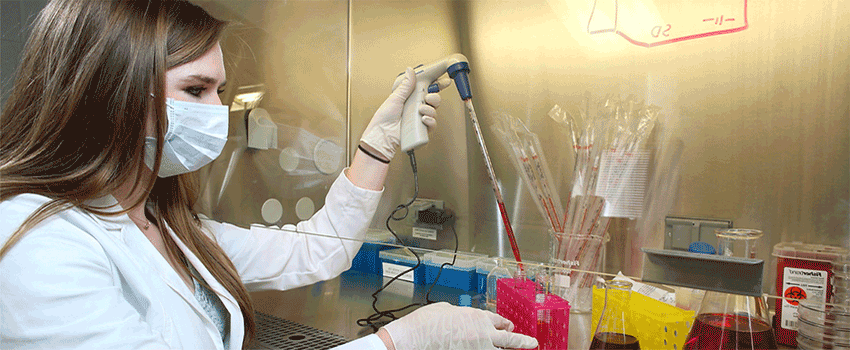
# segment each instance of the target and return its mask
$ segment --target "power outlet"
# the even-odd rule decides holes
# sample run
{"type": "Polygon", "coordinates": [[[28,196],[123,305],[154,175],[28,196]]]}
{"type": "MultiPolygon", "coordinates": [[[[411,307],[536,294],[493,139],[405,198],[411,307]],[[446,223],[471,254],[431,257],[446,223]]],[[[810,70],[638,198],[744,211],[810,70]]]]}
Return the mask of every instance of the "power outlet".
{"type": "Polygon", "coordinates": [[[732,221],[721,219],[706,219],[682,217],[665,217],[665,241],[664,248],[666,249],[687,251],[691,243],[699,241],[705,242],[717,248],[717,239],[714,231],[718,229],[732,228],[732,221]]]}
{"type": "Polygon", "coordinates": [[[407,223],[411,226],[415,225],[418,217],[418,213],[423,210],[429,209],[432,205],[438,209],[443,210],[444,208],[444,201],[440,200],[429,199],[421,198],[417,198],[409,207],[407,219],[407,223]]]}

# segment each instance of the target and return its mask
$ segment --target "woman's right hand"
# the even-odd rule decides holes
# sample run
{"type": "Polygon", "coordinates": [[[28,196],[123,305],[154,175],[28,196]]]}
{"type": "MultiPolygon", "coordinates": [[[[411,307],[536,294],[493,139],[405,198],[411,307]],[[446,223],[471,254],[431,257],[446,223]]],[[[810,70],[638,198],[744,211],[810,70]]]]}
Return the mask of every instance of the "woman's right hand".
{"type": "Polygon", "coordinates": [[[424,306],[401,318],[388,324],[381,329],[389,334],[394,348],[398,350],[475,349],[496,349],[496,347],[508,348],[531,349],[538,347],[537,339],[528,336],[512,332],[514,325],[507,319],[492,312],[469,307],[457,307],[444,302],[440,302],[424,306]]]}

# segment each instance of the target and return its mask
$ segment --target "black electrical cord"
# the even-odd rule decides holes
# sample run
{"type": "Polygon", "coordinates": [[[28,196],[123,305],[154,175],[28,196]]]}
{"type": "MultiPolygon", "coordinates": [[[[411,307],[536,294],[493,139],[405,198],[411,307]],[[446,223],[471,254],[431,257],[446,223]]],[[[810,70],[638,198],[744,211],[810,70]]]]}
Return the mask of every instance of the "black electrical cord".
{"type": "MultiPolygon", "coordinates": [[[[421,263],[419,256],[412,250],[410,250],[417,260],[417,264],[395,276],[383,285],[371,295],[373,299],[372,306],[375,313],[365,318],[357,320],[357,324],[362,327],[369,326],[376,330],[381,326],[398,318],[394,313],[405,310],[411,307],[423,305],[419,303],[414,303],[401,308],[382,311],[377,309],[378,294],[403,275],[418,268],[421,263]],[[381,322],[385,318],[389,318],[389,321],[381,322]]],[[[406,153],[409,155],[414,181],[414,194],[410,201],[405,204],[398,205],[388,217],[386,221],[386,227],[395,238],[397,242],[402,242],[390,225],[390,220],[399,221],[404,220],[407,216],[409,212],[409,206],[412,205],[418,196],[419,187],[418,184],[418,172],[414,152],[411,150],[406,153]],[[404,214],[398,217],[395,215],[404,209],[404,214]]]]}
{"type": "MultiPolygon", "coordinates": [[[[450,221],[455,240],[454,255],[451,263],[446,263],[442,264],[433,283],[430,286],[426,295],[426,303],[412,303],[400,308],[388,310],[378,310],[377,306],[378,294],[403,275],[413,271],[421,265],[421,260],[414,250],[409,251],[417,258],[417,263],[412,267],[400,273],[389,280],[371,295],[373,299],[372,306],[374,314],[356,321],[359,326],[363,327],[370,326],[376,331],[381,326],[399,318],[394,314],[412,307],[421,306],[433,303],[430,299],[430,294],[440,275],[444,267],[455,263],[458,246],[458,237],[453,227],[454,221],[453,215],[439,218],[444,222],[450,221]]],[[[419,190],[418,181],[418,173],[414,150],[407,151],[409,157],[414,180],[414,194],[410,201],[405,204],[398,205],[388,217],[386,221],[386,227],[396,239],[398,243],[402,241],[390,225],[390,221],[400,221],[405,219],[409,213],[409,206],[413,204],[417,198],[419,190]],[[404,214],[400,216],[395,215],[404,209],[404,214]]]]}
{"type": "Polygon", "coordinates": [[[452,217],[449,217],[452,221],[450,225],[455,239],[455,245],[452,259],[452,263],[443,263],[438,271],[434,282],[430,286],[426,295],[426,304],[430,304],[436,302],[431,300],[430,299],[430,294],[434,286],[439,279],[442,271],[445,266],[454,266],[456,261],[458,246],[458,239],[456,231],[454,229],[454,221],[452,217]]]}

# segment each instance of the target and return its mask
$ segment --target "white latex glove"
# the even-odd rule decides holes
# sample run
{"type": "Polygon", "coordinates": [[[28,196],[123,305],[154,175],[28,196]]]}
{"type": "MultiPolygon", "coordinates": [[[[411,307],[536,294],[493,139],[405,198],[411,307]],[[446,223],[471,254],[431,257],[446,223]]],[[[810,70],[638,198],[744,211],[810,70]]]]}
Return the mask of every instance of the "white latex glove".
{"type": "MultiPolygon", "coordinates": [[[[370,151],[374,151],[387,160],[391,160],[400,144],[400,120],[404,104],[415,88],[416,78],[413,68],[407,68],[405,73],[406,79],[400,84],[377,110],[361,137],[361,143],[367,145],[370,151]]],[[[419,112],[423,115],[422,120],[430,132],[436,125],[436,109],[442,100],[438,93],[427,93],[424,98],[425,104],[420,105],[419,112]]],[[[443,79],[438,81],[441,89],[449,85],[451,80],[443,79]]]]}
{"type": "Polygon", "coordinates": [[[539,345],[535,338],[512,332],[514,326],[509,320],[492,312],[469,307],[459,307],[443,302],[424,306],[401,318],[390,323],[383,327],[389,334],[396,350],[432,350],[441,349],[462,350],[508,348],[533,349],[539,345]]]}

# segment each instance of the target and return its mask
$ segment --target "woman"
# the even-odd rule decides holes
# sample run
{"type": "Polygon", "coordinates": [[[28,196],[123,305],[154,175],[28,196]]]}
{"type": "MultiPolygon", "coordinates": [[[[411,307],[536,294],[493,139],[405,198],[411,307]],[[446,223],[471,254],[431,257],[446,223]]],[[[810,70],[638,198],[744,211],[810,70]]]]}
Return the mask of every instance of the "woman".
{"type": "MultiPolygon", "coordinates": [[[[198,187],[192,173],[220,154],[227,132],[227,109],[217,97],[226,80],[219,40],[226,24],[209,16],[203,9],[184,1],[95,1],[59,0],[50,3],[40,14],[27,44],[15,84],[0,118],[0,238],[4,243],[0,252],[0,343],[3,347],[236,349],[248,347],[255,332],[249,289],[287,289],[334,277],[347,268],[359,245],[348,239],[326,239],[297,232],[321,232],[361,239],[378,203],[388,167],[398,145],[398,123],[403,103],[413,89],[415,74],[408,68],[407,79],[380,107],[367,128],[351,164],[330,188],[324,206],[309,220],[277,230],[254,228],[247,230],[232,225],[200,220],[193,209],[198,187]]],[[[441,303],[423,307],[367,336],[342,346],[353,349],[492,348],[496,346],[536,347],[534,339],[509,332],[512,324],[495,314],[441,303]]],[[[425,125],[433,126],[440,95],[430,94],[421,111],[425,125]]]]}

